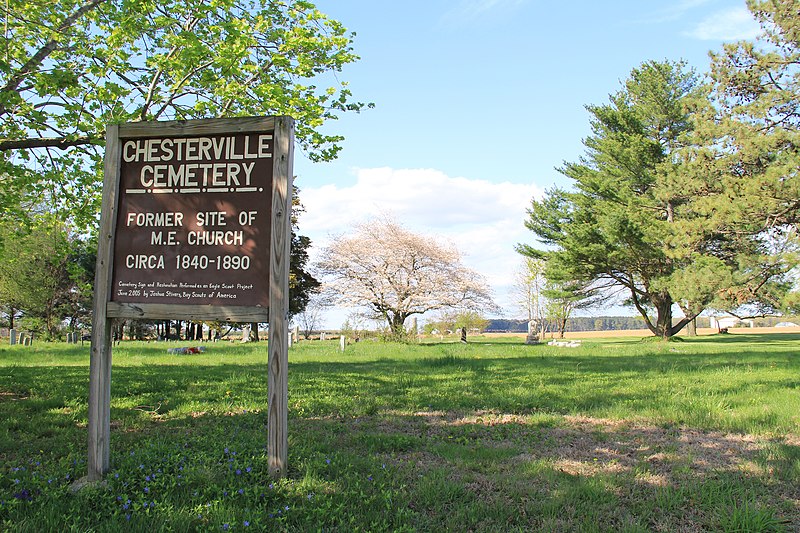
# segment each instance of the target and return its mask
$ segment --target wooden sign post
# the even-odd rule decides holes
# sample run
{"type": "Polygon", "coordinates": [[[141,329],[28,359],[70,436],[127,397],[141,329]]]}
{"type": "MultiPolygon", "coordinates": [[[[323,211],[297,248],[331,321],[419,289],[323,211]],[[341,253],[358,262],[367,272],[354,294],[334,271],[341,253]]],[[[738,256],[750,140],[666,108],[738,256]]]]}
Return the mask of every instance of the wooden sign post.
{"type": "Polygon", "coordinates": [[[268,418],[267,437],[269,470],[274,477],[284,476],[287,470],[288,368],[288,292],[294,122],[290,117],[248,117],[244,118],[132,123],[108,126],[104,168],[104,187],[94,297],[88,421],[88,481],[100,480],[109,469],[110,406],[112,319],[174,319],[269,323],[268,354],[268,418]]]}

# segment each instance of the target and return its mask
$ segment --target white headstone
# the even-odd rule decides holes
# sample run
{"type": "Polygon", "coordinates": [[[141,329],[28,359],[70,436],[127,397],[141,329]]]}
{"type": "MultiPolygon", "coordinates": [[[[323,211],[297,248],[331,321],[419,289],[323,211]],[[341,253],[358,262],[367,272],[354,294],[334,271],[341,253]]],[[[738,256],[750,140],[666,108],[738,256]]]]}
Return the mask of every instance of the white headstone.
{"type": "Polygon", "coordinates": [[[345,351],[346,343],[346,337],[342,335],[341,337],[340,335],[340,348],[341,352],[344,352],[345,351]]]}
{"type": "Polygon", "coordinates": [[[12,328],[11,330],[10,328],[10,345],[15,345],[17,342],[17,334],[16,330],[12,328]]]}

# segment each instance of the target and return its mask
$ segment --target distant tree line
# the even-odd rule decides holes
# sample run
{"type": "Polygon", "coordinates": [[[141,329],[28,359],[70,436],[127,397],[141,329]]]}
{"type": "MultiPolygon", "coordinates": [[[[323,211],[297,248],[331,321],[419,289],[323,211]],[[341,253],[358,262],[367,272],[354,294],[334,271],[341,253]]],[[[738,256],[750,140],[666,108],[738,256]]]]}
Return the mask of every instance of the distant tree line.
{"type": "MultiPolygon", "coordinates": [[[[604,316],[600,317],[574,317],[567,320],[566,332],[605,331],[640,330],[647,329],[644,321],[641,317],[623,316],[604,316]]],[[[523,333],[527,332],[527,321],[515,319],[489,319],[485,332],[498,332],[523,333]]],[[[800,324],[800,317],[786,316],[778,317],[764,317],[751,320],[754,327],[773,327],[782,322],[790,322],[800,324]]],[[[711,328],[709,317],[705,316],[696,317],[697,328],[711,328]]],[[[545,325],[545,330],[550,333],[557,332],[556,325],[548,322],[545,325]]],[[[749,324],[749,319],[741,324],[749,324]]]]}

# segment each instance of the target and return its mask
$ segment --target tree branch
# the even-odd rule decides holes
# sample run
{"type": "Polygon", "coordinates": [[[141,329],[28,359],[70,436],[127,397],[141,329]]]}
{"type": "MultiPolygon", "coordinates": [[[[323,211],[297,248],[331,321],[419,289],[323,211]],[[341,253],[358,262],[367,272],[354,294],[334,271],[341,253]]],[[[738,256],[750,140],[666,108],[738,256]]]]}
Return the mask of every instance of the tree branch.
{"type": "MultiPolygon", "coordinates": [[[[17,91],[24,78],[40,66],[45,59],[55,50],[59,42],[57,39],[52,39],[43,46],[10,78],[4,87],[0,89],[0,93],[17,91]]],[[[99,5],[108,0],[90,0],[63,21],[56,31],[60,33],[66,30],[84,15],[99,5]]],[[[0,104],[0,115],[6,114],[7,110],[6,106],[0,104]]]]}
{"type": "Polygon", "coordinates": [[[98,137],[79,137],[71,139],[57,138],[38,138],[16,139],[0,139],[0,152],[22,149],[51,148],[65,149],[70,147],[81,146],[98,143],[104,134],[104,132],[98,132],[98,137]]]}

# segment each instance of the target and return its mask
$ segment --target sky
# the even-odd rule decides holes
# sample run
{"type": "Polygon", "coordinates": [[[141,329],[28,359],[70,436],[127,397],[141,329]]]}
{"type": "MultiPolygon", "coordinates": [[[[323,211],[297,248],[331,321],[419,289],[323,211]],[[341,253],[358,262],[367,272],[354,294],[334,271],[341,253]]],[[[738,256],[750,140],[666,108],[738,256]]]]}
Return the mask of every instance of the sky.
{"type": "MultiPolygon", "coordinates": [[[[452,242],[461,251],[463,264],[485,276],[505,319],[523,316],[513,297],[513,277],[523,262],[514,245],[535,242],[524,224],[529,203],[554,186],[569,187],[569,180],[556,170],[565,162],[577,161],[584,153],[582,140],[590,134],[587,104],[605,104],[633,68],[648,60],[684,60],[701,75],[708,71],[710,51],[720,51],[724,42],[755,38],[759,29],[742,0],[614,1],[545,2],[541,0],[407,0],[401,3],[366,0],[317,0],[317,8],[356,34],[353,47],[361,59],[335,75],[335,80],[348,82],[356,100],[375,103],[375,108],[345,115],[323,127],[323,132],[345,136],[338,159],[328,163],[313,163],[298,149],[293,168],[305,212],[299,220],[300,233],[312,239],[311,262],[335,235],[348,233],[354,223],[389,214],[412,231],[452,242]]],[[[334,309],[325,316],[323,327],[339,328],[352,310],[334,309]]],[[[591,314],[634,314],[619,308],[594,309],[591,314]]]]}

